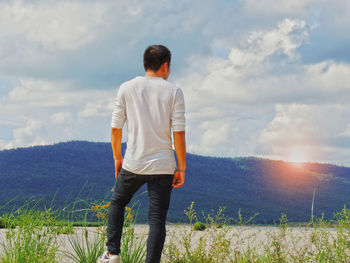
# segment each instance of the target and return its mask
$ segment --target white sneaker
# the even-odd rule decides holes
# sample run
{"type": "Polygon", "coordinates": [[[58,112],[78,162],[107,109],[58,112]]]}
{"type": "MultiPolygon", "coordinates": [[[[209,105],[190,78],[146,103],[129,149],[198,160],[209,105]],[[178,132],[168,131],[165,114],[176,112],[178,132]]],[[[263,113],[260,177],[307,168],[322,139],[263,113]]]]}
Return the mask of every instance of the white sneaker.
{"type": "Polygon", "coordinates": [[[98,263],[121,263],[119,255],[108,256],[108,252],[106,250],[99,258],[97,262],[98,263]]]}

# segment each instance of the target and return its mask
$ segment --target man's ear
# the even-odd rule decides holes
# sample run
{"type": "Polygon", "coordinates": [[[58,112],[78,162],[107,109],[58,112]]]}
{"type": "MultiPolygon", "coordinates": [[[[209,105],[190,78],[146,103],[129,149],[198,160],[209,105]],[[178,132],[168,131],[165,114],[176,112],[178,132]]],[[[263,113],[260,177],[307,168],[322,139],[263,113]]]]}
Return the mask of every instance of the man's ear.
{"type": "Polygon", "coordinates": [[[168,68],[168,63],[166,62],[164,63],[163,63],[161,67],[163,72],[167,72],[168,68]]]}

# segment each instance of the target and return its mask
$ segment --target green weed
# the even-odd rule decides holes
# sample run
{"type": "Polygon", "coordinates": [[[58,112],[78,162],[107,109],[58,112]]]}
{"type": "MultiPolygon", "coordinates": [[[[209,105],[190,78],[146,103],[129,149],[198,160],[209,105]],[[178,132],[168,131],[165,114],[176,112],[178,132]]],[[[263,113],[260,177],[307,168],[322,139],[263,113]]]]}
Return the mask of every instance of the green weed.
{"type": "Polygon", "coordinates": [[[3,217],[3,223],[7,229],[6,238],[2,245],[3,247],[3,251],[0,262],[3,263],[27,263],[29,262],[34,263],[38,262],[43,263],[55,262],[56,254],[58,250],[57,239],[60,228],[57,224],[57,218],[54,212],[49,209],[45,211],[23,210],[18,210],[15,214],[5,215],[3,217]]]}
{"type": "MultiPolygon", "coordinates": [[[[239,209],[237,218],[230,218],[225,215],[225,208],[220,207],[217,212],[213,212],[199,216],[194,207],[196,203],[192,202],[184,212],[189,221],[190,225],[179,225],[173,228],[176,234],[169,235],[163,252],[162,263],[299,263],[341,263],[350,262],[350,211],[345,207],[339,212],[335,214],[333,220],[326,220],[323,215],[319,218],[314,217],[307,225],[299,230],[291,227],[286,215],[282,214],[278,223],[274,227],[262,228],[255,228],[247,226],[257,214],[244,219],[239,209]],[[264,240],[259,236],[263,230],[264,240]],[[200,227],[203,231],[194,231],[200,227]]],[[[2,250],[0,257],[0,263],[41,263],[62,262],[58,255],[61,251],[69,262],[89,263],[97,261],[98,256],[102,254],[105,249],[107,217],[109,202],[93,203],[83,202],[84,206],[79,206],[79,211],[83,211],[86,215],[78,223],[81,227],[76,229],[73,215],[78,209],[71,210],[64,219],[62,210],[45,209],[39,210],[35,203],[32,207],[26,206],[1,216],[1,224],[5,229],[6,233],[1,244],[2,250]],[[64,252],[59,250],[58,243],[59,236],[67,238],[74,252],[64,252]],[[91,214],[95,215],[96,222],[88,222],[91,214]],[[98,228],[89,228],[92,224],[98,228]]],[[[121,250],[122,263],[139,263],[144,262],[146,253],[146,240],[145,235],[136,233],[136,221],[139,204],[134,203],[130,208],[126,208],[121,250]]],[[[77,207],[77,203],[72,206],[77,207]]]]}

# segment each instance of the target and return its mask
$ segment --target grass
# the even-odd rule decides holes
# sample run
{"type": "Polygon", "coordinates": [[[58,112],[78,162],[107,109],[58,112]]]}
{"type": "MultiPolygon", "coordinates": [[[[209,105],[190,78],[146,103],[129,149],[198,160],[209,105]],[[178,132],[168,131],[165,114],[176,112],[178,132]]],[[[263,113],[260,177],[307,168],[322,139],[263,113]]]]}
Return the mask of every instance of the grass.
{"type": "Polygon", "coordinates": [[[69,242],[72,248],[73,248],[73,252],[64,252],[65,256],[70,259],[70,262],[93,263],[96,263],[99,256],[103,253],[104,249],[104,244],[99,232],[95,233],[90,231],[85,226],[82,230],[80,235],[74,235],[69,238],[69,242]]]}
{"type": "MultiPolygon", "coordinates": [[[[282,214],[276,226],[266,231],[266,239],[259,240],[257,231],[249,231],[247,226],[256,215],[246,219],[242,217],[240,209],[236,218],[225,217],[225,208],[220,208],[215,212],[199,216],[195,209],[195,204],[191,203],[189,207],[183,211],[190,222],[187,226],[179,225],[175,227],[175,235],[168,235],[166,244],[163,251],[162,263],[252,263],[316,262],[323,263],[350,262],[350,211],[345,207],[334,215],[333,220],[327,220],[323,217],[315,218],[308,222],[303,235],[294,233],[286,215],[282,214]]],[[[62,255],[70,262],[96,262],[97,258],[105,249],[107,215],[109,206],[109,202],[93,203],[84,202],[85,207],[78,209],[86,214],[83,219],[78,222],[74,222],[74,213],[77,209],[77,204],[64,219],[61,210],[47,209],[38,209],[37,205],[25,206],[6,214],[1,217],[1,224],[6,230],[5,239],[1,241],[2,251],[0,255],[0,263],[45,262],[60,262],[62,255]],[[72,252],[62,251],[58,241],[63,235],[67,238],[72,252]],[[93,214],[97,222],[89,222],[93,214]],[[98,226],[96,230],[90,229],[91,225],[98,226]],[[79,225],[79,231],[73,227],[79,225]]],[[[135,233],[135,227],[139,203],[134,203],[131,207],[126,209],[121,250],[121,258],[124,263],[135,263],[144,262],[146,250],[146,236],[135,233]]]]}
{"type": "MultiPolygon", "coordinates": [[[[68,239],[70,244],[73,249],[73,252],[64,252],[65,256],[71,260],[71,262],[82,263],[95,263],[100,255],[102,254],[105,249],[107,220],[108,210],[110,203],[108,202],[101,202],[103,203],[91,205],[91,210],[96,216],[98,220],[98,227],[95,232],[88,229],[88,225],[83,225],[80,235],[69,236],[68,239]]],[[[138,202],[134,202],[131,207],[126,207],[123,233],[121,243],[121,258],[123,263],[140,263],[144,261],[145,257],[145,250],[146,242],[144,238],[140,238],[135,235],[134,228],[136,221],[136,216],[134,216],[138,202]]]]}
{"type": "Polygon", "coordinates": [[[5,240],[2,244],[3,250],[2,256],[0,258],[0,263],[25,263],[29,262],[33,263],[40,262],[46,263],[50,262],[54,262],[58,250],[57,239],[60,232],[60,227],[56,220],[56,218],[51,210],[42,211],[28,210],[18,210],[16,214],[5,215],[2,219],[4,224],[8,229],[5,240]]]}
{"type": "MultiPolygon", "coordinates": [[[[327,221],[323,217],[315,219],[309,223],[309,233],[303,235],[295,234],[289,226],[287,216],[282,213],[279,223],[275,228],[267,232],[267,239],[261,240],[257,240],[258,232],[254,232],[250,236],[244,235],[248,228],[236,228],[234,232],[230,231],[231,226],[213,220],[213,218],[224,218],[223,212],[220,208],[216,217],[209,216],[211,223],[204,234],[196,231],[192,228],[184,232],[179,230],[180,235],[173,237],[166,249],[164,262],[187,263],[207,262],[240,263],[252,262],[261,263],[269,262],[273,263],[296,262],[350,262],[350,211],[345,206],[342,211],[335,214],[335,220],[327,221]],[[335,227],[333,232],[329,229],[332,224],[335,227]]],[[[195,213],[192,204],[185,213],[189,216],[189,221],[193,222],[195,213]]],[[[238,215],[237,225],[244,226],[252,219],[243,220],[239,210],[238,215]]]]}

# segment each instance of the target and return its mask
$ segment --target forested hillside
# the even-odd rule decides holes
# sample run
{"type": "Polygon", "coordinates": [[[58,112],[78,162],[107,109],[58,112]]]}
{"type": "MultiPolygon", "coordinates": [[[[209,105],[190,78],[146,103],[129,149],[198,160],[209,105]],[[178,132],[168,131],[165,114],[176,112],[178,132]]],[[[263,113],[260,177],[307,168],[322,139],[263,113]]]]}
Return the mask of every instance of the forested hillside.
{"type": "MultiPolygon", "coordinates": [[[[327,217],[331,217],[333,213],[342,209],[345,204],[350,204],[350,168],[326,164],[320,164],[314,163],[298,165],[280,161],[276,161],[254,158],[217,158],[188,154],[186,184],[182,189],[174,189],[172,201],[169,213],[169,220],[177,222],[185,219],[183,211],[194,200],[198,212],[216,210],[221,206],[226,206],[225,215],[236,217],[239,207],[244,217],[248,217],[256,212],[260,213],[255,219],[255,223],[269,223],[273,220],[277,220],[282,212],[287,214],[290,221],[305,221],[310,219],[310,211],[313,191],[316,187],[315,208],[315,214],[320,216],[323,211],[327,217]]],[[[115,181],[114,176],[114,163],[112,157],[112,151],[109,143],[99,143],[80,141],[71,141],[48,146],[39,146],[0,151],[0,199],[2,205],[12,199],[11,205],[19,205],[25,200],[32,200],[44,197],[58,207],[62,207],[78,197],[88,201],[108,199],[115,181]]],[[[145,218],[145,208],[147,204],[147,194],[140,197],[142,203],[140,218],[145,218]]],[[[140,192],[145,191],[144,187],[140,192]]]]}

